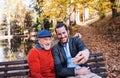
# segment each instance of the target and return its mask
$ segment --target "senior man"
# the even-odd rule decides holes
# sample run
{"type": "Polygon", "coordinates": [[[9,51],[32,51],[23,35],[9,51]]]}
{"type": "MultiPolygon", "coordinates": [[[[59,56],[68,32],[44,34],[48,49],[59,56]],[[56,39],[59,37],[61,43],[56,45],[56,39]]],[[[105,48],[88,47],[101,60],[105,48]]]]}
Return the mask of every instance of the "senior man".
{"type": "Polygon", "coordinates": [[[52,52],[51,47],[51,40],[52,42],[51,36],[52,36],[50,32],[47,30],[42,30],[38,32],[37,36],[38,40],[38,43],[34,46],[36,47],[34,47],[29,51],[28,56],[28,60],[27,58],[30,70],[29,73],[28,78],[55,78],[54,68],[54,64],[52,55],[51,50],[52,52]]]}

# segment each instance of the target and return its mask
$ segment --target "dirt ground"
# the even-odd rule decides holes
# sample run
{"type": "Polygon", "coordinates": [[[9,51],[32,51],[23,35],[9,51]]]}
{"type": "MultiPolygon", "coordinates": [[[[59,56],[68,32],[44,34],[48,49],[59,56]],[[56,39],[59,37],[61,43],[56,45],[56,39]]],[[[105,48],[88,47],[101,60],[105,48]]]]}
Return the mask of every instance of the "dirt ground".
{"type": "Polygon", "coordinates": [[[109,17],[102,19],[96,22],[95,23],[88,26],[78,26],[78,30],[77,31],[81,33],[82,37],[81,39],[85,42],[88,48],[93,52],[101,52],[103,53],[106,60],[106,67],[108,71],[109,77],[107,78],[120,78],[120,59],[119,61],[120,55],[120,17],[115,17],[117,18],[112,19],[109,17]]]}

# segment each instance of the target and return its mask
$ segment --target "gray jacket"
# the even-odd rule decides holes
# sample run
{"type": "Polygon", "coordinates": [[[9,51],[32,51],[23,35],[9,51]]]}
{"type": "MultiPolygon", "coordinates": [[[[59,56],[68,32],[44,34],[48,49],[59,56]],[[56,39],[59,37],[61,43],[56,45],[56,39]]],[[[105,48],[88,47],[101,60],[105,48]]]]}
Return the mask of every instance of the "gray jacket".
{"type": "MultiPolygon", "coordinates": [[[[64,45],[60,42],[57,43],[57,44],[53,46],[52,51],[53,56],[55,65],[55,70],[57,77],[58,78],[63,78],[71,76],[75,76],[75,71],[74,67],[70,68],[67,68],[67,61],[65,53],[63,46],[64,45]]],[[[87,48],[83,42],[77,37],[72,37],[74,38],[69,38],[69,43],[70,53],[72,57],[75,57],[78,52],[83,50],[86,49],[87,49],[87,48]]],[[[83,64],[85,65],[79,65],[82,66],[87,66],[87,64],[83,64]]]]}

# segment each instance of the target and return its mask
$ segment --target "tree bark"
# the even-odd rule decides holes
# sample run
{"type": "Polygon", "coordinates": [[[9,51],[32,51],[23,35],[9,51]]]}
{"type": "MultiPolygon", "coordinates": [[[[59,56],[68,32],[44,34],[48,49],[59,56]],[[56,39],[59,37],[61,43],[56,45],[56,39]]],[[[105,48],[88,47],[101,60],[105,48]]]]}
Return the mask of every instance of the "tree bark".
{"type": "Polygon", "coordinates": [[[116,7],[115,0],[110,0],[111,4],[112,2],[111,8],[112,12],[112,16],[113,18],[117,16],[117,11],[116,7]]]}

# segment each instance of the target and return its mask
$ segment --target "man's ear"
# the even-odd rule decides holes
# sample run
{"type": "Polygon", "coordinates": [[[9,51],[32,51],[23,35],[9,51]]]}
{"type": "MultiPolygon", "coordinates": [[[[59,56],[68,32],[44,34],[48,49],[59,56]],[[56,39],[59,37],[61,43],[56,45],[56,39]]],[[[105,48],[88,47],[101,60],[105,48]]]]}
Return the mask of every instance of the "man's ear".
{"type": "Polygon", "coordinates": [[[67,29],[68,35],[70,33],[69,29],[68,31],[67,29]]]}
{"type": "Polygon", "coordinates": [[[39,37],[38,39],[38,43],[40,44],[41,43],[41,39],[39,37]]]}

